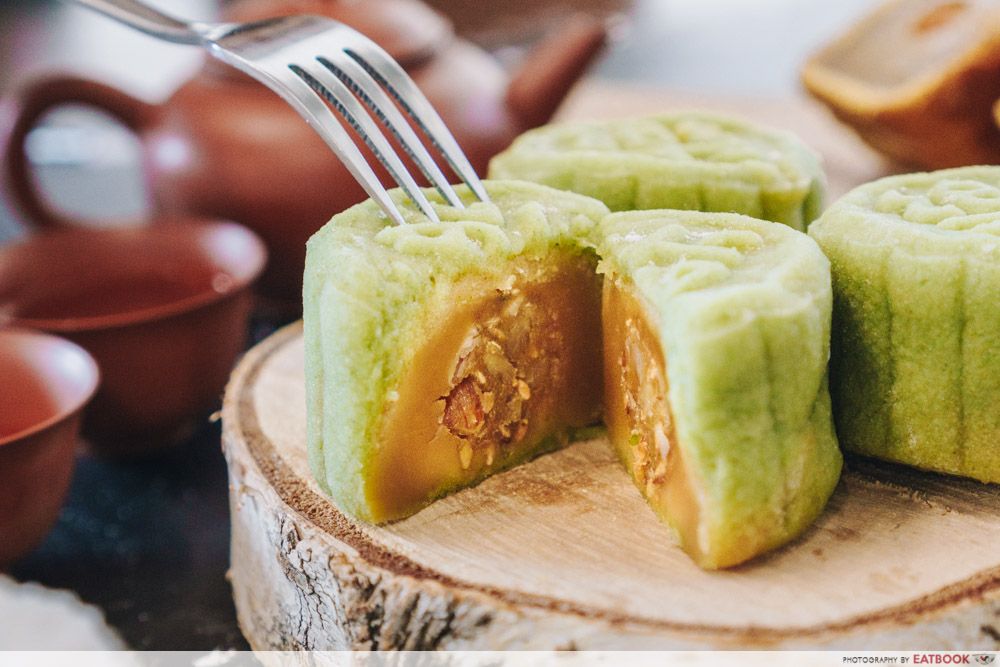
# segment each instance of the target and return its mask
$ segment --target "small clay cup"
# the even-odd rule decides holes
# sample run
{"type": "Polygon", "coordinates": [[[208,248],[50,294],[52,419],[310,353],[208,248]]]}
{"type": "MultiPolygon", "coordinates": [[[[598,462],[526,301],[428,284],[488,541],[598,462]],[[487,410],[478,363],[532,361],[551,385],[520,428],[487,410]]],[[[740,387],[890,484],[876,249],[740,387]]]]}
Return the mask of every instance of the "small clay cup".
{"type": "Polygon", "coordinates": [[[0,330],[0,571],[30,551],[48,532],[63,504],[73,472],[82,411],[98,387],[99,374],[97,365],[89,354],[76,344],[58,337],[39,332],[10,328],[0,330]]]}
{"type": "Polygon", "coordinates": [[[252,298],[249,288],[265,266],[266,250],[254,232],[234,223],[211,221],[158,222],[147,226],[120,228],[74,228],[37,234],[0,248],[0,307],[15,324],[56,333],[76,342],[93,355],[102,371],[102,386],[84,415],[83,434],[94,453],[117,456],[140,454],[180,440],[196,423],[196,419],[216,408],[233,364],[245,345],[252,298]]]}

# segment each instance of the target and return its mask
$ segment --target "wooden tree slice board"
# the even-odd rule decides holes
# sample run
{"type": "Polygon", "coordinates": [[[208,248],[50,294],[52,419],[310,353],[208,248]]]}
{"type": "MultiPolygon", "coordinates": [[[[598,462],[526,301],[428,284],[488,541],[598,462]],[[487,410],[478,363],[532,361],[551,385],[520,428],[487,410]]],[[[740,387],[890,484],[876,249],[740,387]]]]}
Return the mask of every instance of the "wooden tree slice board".
{"type": "MultiPolygon", "coordinates": [[[[686,649],[691,648],[1000,649],[1000,488],[853,459],[825,513],[799,541],[744,566],[721,573],[702,572],[674,545],[669,531],[657,521],[603,440],[578,443],[441,500],[411,518],[381,528],[355,522],[339,512],[311,480],[306,457],[302,328],[292,325],[253,349],[237,367],[225,397],[223,441],[230,469],[232,518],[232,585],[241,628],[256,649],[439,648],[494,649],[686,649]]],[[[895,169],[806,100],[715,100],[592,83],[579,87],[563,109],[563,119],[633,116],[673,108],[692,108],[731,113],[796,132],[824,156],[832,196],[895,169]]]]}
{"type": "Polygon", "coordinates": [[[1000,647],[1000,488],[863,461],[852,461],[824,514],[801,540],[734,570],[712,573],[699,570],[673,543],[602,439],[578,443],[436,502],[413,517],[380,528],[353,521],[326,499],[309,474],[305,445],[304,366],[301,325],[291,325],[259,345],[239,364],[227,392],[223,412],[225,452],[230,466],[233,525],[231,577],[241,628],[256,649],[452,648],[475,649],[827,648],[995,650],[1000,647]]]}

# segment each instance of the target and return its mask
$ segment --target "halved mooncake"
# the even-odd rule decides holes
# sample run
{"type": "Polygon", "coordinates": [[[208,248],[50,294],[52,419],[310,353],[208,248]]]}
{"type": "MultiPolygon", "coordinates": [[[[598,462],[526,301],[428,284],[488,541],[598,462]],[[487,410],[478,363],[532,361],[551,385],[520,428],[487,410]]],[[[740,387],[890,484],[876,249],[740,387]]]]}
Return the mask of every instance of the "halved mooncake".
{"type": "Polygon", "coordinates": [[[810,238],[785,226],[734,214],[662,210],[618,213],[605,217],[598,230],[603,288],[605,419],[612,444],[652,508],[677,531],[683,548],[704,568],[735,565],[793,539],[820,513],[838,481],[842,461],[833,427],[827,381],[831,300],[829,262],[810,238]]]}
{"type": "Polygon", "coordinates": [[[411,224],[393,228],[371,200],[339,214],[309,241],[304,286],[304,331],[306,346],[308,418],[307,433],[311,467],[319,484],[330,492],[343,512],[378,523],[410,515],[437,497],[567,442],[571,430],[600,420],[600,286],[596,256],[586,240],[608,209],[597,200],[529,183],[486,182],[493,203],[470,203],[466,210],[439,205],[440,223],[431,222],[401,198],[399,204],[411,224]]]}
{"type": "Polygon", "coordinates": [[[889,177],[858,187],[833,204],[808,230],[830,258],[834,289],[834,327],[832,340],[831,387],[840,441],[846,449],[923,468],[972,477],[984,481],[1000,482],[1000,253],[1000,167],[969,167],[889,177]]]}
{"type": "Polygon", "coordinates": [[[523,179],[599,198],[614,211],[664,208],[739,213],[777,222],[802,230],[823,210],[824,178],[818,157],[792,134],[762,129],[742,121],[701,113],[681,113],[644,118],[544,126],[524,133],[490,162],[489,177],[523,179]]]}

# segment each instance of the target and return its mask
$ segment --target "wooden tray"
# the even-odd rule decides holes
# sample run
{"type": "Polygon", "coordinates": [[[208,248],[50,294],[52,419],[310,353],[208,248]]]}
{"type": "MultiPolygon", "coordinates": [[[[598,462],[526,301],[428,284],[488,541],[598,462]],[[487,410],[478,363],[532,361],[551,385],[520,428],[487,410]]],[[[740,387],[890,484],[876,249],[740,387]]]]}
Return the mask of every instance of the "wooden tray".
{"type": "MultiPolygon", "coordinates": [[[[230,465],[233,536],[231,576],[241,627],[257,649],[432,648],[699,648],[1000,649],[1000,488],[856,460],[851,462],[826,512],[800,541],[746,566],[717,574],[702,572],[672,543],[603,441],[578,443],[442,500],[409,519],[379,528],[353,522],[326,499],[311,479],[306,462],[303,359],[301,329],[293,325],[264,342],[240,363],[228,388],[223,412],[224,444],[230,465]]],[[[563,109],[563,119],[633,116],[677,107],[731,113],[798,133],[824,157],[831,196],[895,170],[807,100],[742,100],[701,98],[591,82],[579,88],[563,109]]]]}
{"type": "Polygon", "coordinates": [[[230,467],[232,520],[232,581],[241,627],[255,649],[437,648],[644,649],[783,647],[995,650],[1000,647],[1000,492],[992,486],[853,460],[824,514],[801,540],[745,566],[720,573],[701,572],[671,541],[603,440],[578,443],[441,500],[411,518],[381,528],[358,523],[341,514],[323,495],[309,475],[305,449],[304,368],[301,325],[291,325],[255,348],[238,366],[225,398],[223,441],[230,467]]]}

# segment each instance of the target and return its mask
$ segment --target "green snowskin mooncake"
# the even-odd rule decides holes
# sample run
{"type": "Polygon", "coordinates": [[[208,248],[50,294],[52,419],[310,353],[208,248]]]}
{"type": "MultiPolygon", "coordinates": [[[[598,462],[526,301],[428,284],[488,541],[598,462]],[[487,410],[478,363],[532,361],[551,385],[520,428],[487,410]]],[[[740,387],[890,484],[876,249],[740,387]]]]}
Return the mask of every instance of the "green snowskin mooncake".
{"type": "Polygon", "coordinates": [[[859,453],[986,481],[1000,482],[1000,252],[1000,167],[966,167],[957,169],[889,177],[858,187],[833,204],[808,230],[831,260],[835,300],[830,384],[842,446],[859,453]]]}
{"type": "Polygon", "coordinates": [[[665,208],[739,213],[785,224],[801,231],[823,210],[824,179],[818,158],[792,134],[762,129],[738,120],[697,113],[680,113],[646,118],[546,126],[524,133],[505,151],[490,161],[490,178],[523,179],[592,196],[605,202],[613,211],[665,208]]]}
{"type": "Polygon", "coordinates": [[[394,228],[371,201],[338,215],[309,241],[304,290],[309,455],[315,477],[347,514],[375,523],[408,516],[438,497],[569,442],[573,430],[599,422],[603,410],[614,444],[653,508],[676,528],[685,549],[705,568],[734,565],[792,539],[821,510],[839,475],[840,459],[833,433],[825,375],[831,299],[828,262],[810,238],[785,226],[732,214],[657,210],[613,215],[596,199],[527,182],[485,182],[493,202],[476,202],[461,210],[438,204],[441,223],[432,223],[400,199],[409,224],[394,228]]]}
{"type": "Polygon", "coordinates": [[[735,565],[794,538],[820,513],[838,481],[842,462],[833,428],[826,374],[831,311],[830,264],[810,238],[785,226],[733,214],[662,210],[619,213],[604,218],[598,230],[603,288],[605,419],[613,446],[654,510],[678,531],[683,548],[704,568],[735,565]]]}
{"type": "Polygon", "coordinates": [[[468,209],[437,206],[442,222],[431,222],[395,193],[409,224],[394,228],[371,200],[339,214],[309,240],[304,283],[304,331],[306,347],[308,419],[307,434],[311,467],[317,480],[347,514],[376,523],[407,516],[439,496],[567,442],[569,431],[600,420],[600,287],[595,254],[585,241],[608,209],[597,200],[533,184],[487,182],[492,204],[476,202],[462,189],[468,209]]]}

